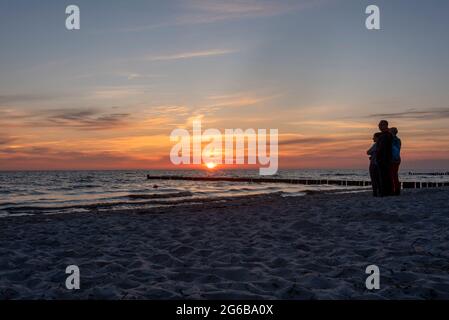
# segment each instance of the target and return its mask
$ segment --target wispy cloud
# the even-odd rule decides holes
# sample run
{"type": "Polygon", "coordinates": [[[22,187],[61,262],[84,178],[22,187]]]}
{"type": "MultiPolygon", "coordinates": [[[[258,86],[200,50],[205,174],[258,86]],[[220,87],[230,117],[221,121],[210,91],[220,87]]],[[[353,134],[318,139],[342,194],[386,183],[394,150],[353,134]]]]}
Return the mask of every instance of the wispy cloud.
{"type": "Polygon", "coordinates": [[[183,105],[159,105],[161,106],[157,106],[151,107],[151,108],[149,112],[152,116],[158,116],[162,115],[167,116],[187,116],[191,113],[191,108],[188,107],[183,105]]]}
{"type": "Polygon", "coordinates": [[[162,61],[179,60],[197,58],[201,58],[215,56],[219,56],[233,53],[237,52],[236,50],[226,49],[214,49],[210,50],[198,51],[189,52],[185,52],[173,54],[169,54],[156,56],[149,56],[144,60],[153,61],[162,61]]]}
{"type": "Polygon", "coordinates": [[[62,96],[63,95],[45,94],[7,94],[1,95],[0,93],[0,105],[4,105],[22,103],[29,103],[45,101],[54,99],[62,96]]]}
{"type": "Polygon", "coordinates": [[[326,143],[332,142],[339,141],[337,138],[329,137],[299,137],[301,138],[287,139],[289,140],[280,141],[279,144],[282,145],[296,145],[313,144],[311,145],[326,143]]]}
{"type": "Polygon", "coordinates": [[[80,108],[76,108],[72,109],[60,109],[40,110],[17,113],[7,112],[9,113],[3,113],[10,116],[5,119],[0,119],[0,125],[7,127],[21,127],[38,128],[59,127],[64,129],[73,128],[81,130],[106,130],[110,129],[121,128],[128,125],[128,119],[130,115],[126,113],[113,113],[94,109],[80,108]]]}
{"type": "Polygon", "coordinates": [[[0,149],[0,170],[25,170],[30,169],[30,162],[33,162],[33,169],[117,169],[125,167],[130,168],[147,168],[149,163],[162,167],[164,159],[159,155],[152,156],[147,154],[145,157],[134,157],[128,154],[124,153],[101,151],[97,152],[93,151],[89,152],[77,151],[67,151],[43,147],[30,147],[26,148],[21,148],[13,150],[4,150],[0,149]]]}
{"type": "Polygon", "coordinates": [[[185,2],[185,10],[187,13],[178,20],[188,23],[203,23],[240,18],[253,17],[263,17],[276,15],[285,13],[291,10],[301,8],[308,4],[312,3],[317,1],[284,1],[284,2],[269,0],[229,0],[225,1],[217,0],[191,0],[185,2]]]}
{"type": "Polygon", "coordinates": [[[55,111],[54,114],[48,116],[46,120],[49,124],[51,124],[62,127],[69,127],[90,130],[106,130],[124,126],[129,115],[125,113],[120,113],[102,114],[97,111],[87,110],[63,110],[59,111],[55,111]]]}
{"type": "Polygon", "coordinates": [[[149,87],[147,86],[118,86],[114,87],[99,87],[94,90],[91,95],[91,98],[96,99],[103,99],[112,100],[123,99],[140,96],[144,94],[148,91],[149,87]]]}
{"type": "Polygon", "coordinates": [[[425,120],[444,119],[449,118],[449,108],[434,108],[436,109],[421,110],[413,109],[409,109],[405,111],[389,113],[385,113],[373,114],[369,115],[369,117],[380,118],[401,118],[421,120],[425,120]]]}
{"type": "Polygon", "coordinates": [[[72,77],[73,79],[78,80],[92,79],[97,80],[94,78],[116,78],[120,80],[125,79],[130,80],[128,81],[142,79],[159,78],[164,77],[164,75],[158,74],[143,74],[138,72],[128,71],[118,71],[116,72],[106,72],[88,73],[76,75],[72,77]]]}
{"type": "Polygon", "coordinates": [[[15,140],[15,139],[8,137],[4,136],[4,134],[2,134],[2,136],[0,138],[0,146],[8,145],[15,140]]]}
{"type": "Polygon", "coordinates": [[[367,121],[355,120],[324,120],[318,119],[316,120],[308,120],[290,121],[285,123],[287,124],[297,126],[301,126],[305,128],[313,128],[321,130],[330,129],[334,130],[337,129],[343,129],[347,130],[351,129],[366,129],[375,128],[376,124],[372,122],[367,121]]]}
{"type": "Polygon", "coordinates": [[[128,80],[133,80],[141,78],[144,78],[145,76],[141,74],[137,73],[129,73],[128,75],[124,75],[126,76],[128,80]]]}
{"type": "Polygon", "coordinates": [[[212,102],[210,107],[235,107],[250,106],[270,99],[270,97],[259,97],[251,95],[233,95],[231,96],[226,96],[208,97],[212,102]]]}
{"type": "Polygon", "coordinates": [[[286,1],[266,0],[186,0],[180,2],[179,12],[172,20],[156,24],[139,26],[122,29],[121,31],[130,32],[140,32],[165,27],[182,26],[200,24],[205,24],[239,19],[252,18],[259,18],[280,15],[295,11],[309,8],[320,4],[327,1],[323,0],[290,0],[286,1]]]}

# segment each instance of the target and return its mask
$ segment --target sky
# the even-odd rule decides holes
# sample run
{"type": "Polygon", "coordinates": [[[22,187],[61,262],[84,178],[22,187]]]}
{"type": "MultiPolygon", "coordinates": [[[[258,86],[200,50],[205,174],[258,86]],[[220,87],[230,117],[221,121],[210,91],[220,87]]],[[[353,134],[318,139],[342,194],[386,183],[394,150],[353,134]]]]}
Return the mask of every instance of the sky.
{"type": "Polygon", "coordinates": [[[170,162],[170,133],[177,128],[191,129],[193,119],[200,119],[204,128],[279,129],[279,163],[281,168],[366,168],[368,164],[366,153],[379,120],[386,119],[398,129],[403,145],[403,169],[449,169],[449,42],[446,34],[449,29],[449,1],[382,0],[180,0],[176,1],[110,0],[36,1],[26,0],[0,0],[0,170],[127,169],[157,169],[174,168],[170,162]],[[81,12],[81,30],[69,31],[65,29],[65,7],[78,4],[81,12]],[[367,30],[365,8],[373,3],[380,8],[381,30],[367,30]]]}

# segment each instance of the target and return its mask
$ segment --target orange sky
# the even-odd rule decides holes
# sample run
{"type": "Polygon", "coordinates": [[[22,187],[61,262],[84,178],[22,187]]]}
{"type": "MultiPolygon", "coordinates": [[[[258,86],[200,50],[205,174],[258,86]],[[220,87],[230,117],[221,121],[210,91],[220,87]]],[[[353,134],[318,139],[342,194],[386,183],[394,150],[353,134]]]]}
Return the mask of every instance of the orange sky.
{"type": "MultiPolygon", "coordinates": [[[[169,159],[170,151],[174,144],[169,139],[171,131],[176,128],[184,128],[192,132],[191,122],[192,118],[186,115],[184,119],[178,115],[183,108],[179,107],[168,107],[165,111],[159,110],[158,115],[148,114],[143,117],[118,117],[117,120],[92,113],[80,114],[69,114],[64,110],[64,115],[21,115],[11,111],[4,111],[0,123],[10,133],[2,138],[0,150],[0,170],[53,170],[76,169],[175,169],[194,168],[195,166],[173,166],[169,159]]],[[[376,131],[376,119],[340,120],[321,120],[298,114],[296,121],[292,115],[278,113],[274,122],[247,118],[241,119],[237,116],[225,118],[202,115],[203,129],[216,128],[223,132],[227,128],[279,128],[279,163],[281,168],[365,168],[368,162],[365,152],[370,146],[372,133],[376,131]]],[[[391,122],[401,130],[399,135],[403,141],[403,152],[404,166],[410,168],[419,167],[444,168],[449,155],[449,139],[445,132],[445,124],[444,120],[416,121],[408,119],[391,122]]],[[[248,105],[238,105],[242,113],[258,110],[257,103],[248,105]]],[[[243,166],[234,165],[220,167],[239,168],[243,166]]]]}

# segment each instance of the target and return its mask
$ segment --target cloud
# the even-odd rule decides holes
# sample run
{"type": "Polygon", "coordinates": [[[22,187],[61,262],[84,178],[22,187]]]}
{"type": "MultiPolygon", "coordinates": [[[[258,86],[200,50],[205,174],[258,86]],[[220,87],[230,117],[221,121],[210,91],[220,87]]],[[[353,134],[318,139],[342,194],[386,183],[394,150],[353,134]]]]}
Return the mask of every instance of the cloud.
{"type": "Polygon", "coordinates": [[[330,0],[283,0],[285,1],[274,0],[189,0],[183,2],[183,14],[177,17],[176,25],[185,25],[211,23],[240,19],[261,18],[282,15],[310,8],[329,1],[330,0]]]}
{"type": "Polygon", "coordinates": [[[14,104],[19,103],[41,102],[42,101],[51,100],[60,97],[59,95],[47,94],[7,94],[5,95],[0,95],[0,105],[14,104]]]}
{"type": "Polygon", "coordinates": [[[63,127],[69,127],[90,130],[102,130],[111,129],[124,126],[126,123],[126,119],[130,115],[126,113],[117,113],[103,114],[94,110],[62,110],[58,111],[54,111],[47,117],[46,121],[48,124],[63,127]]]}
{"type": "Polygon", "coordinates": [[[212,105],[207,107],[236,107],[249,106],[254,105],[267,100],[274,98],[275,97],[257,97],[253,95],[239,94],[235,95],[231,95],[215,96],[208,97],[208,101],[209,100],[213,101],[212,105]]]}
{"type": "Polygon", "coordinates": [[[188,106],[182,105],[159,105],[161,106],[156,106],[149,108],[148,114],[149,114],[153,117],[151,118],[156,118],[164,116],[168,116],[173,118],[174,119],[176,118],[189,116],[192,110],[188,106]]]}
{"type": "Polygon", "coordinates": [[[16,155],[16,154],[20,155],[33,156],[41,156],[47,154],[53,153],[53,150],[47,147],[36,146],[32,147],[20,147],[12,148],[0,149],[0,153],[12,154],[16,155]]]}
{"type": "Polygon", "coordinates": [[[120,127],[127,125],[130,114],[118,112],[114,113],[93,109],[80,108],[76,109],[56,109],[21,112],[15,112],[8,110],[1,112],[4,116],[1,117],[0,124],[4,127],[16,128],[21,127],[35,128],[44,127],[76,128],[82,130],[105,130],[120,127]]]}
{"type": "Polygon", "coordinates": [[[292,10],[304,8],[319,1],[313,0],[304,0],[300,1],[294,0],[287,1],[269,0],[229,0],[225,1],[219,0],[191,0],[184,2],[185,11],[200,13],[202,13],[206,16],[225,19],[244,17],[261,17],[282,14],[292,10]]]}
{"type": "Polygon", "coordinates": [[[12,142],[16,140],[15,139],[10,137],[7,137],[2,134],[0,137],[0,146],[8,145],[12,142]]]}
{"type": "Polygon", "coordinates": [[[170,54],[158,56],[150,56],[146,58],[146,60],[153,61],[162,61],[179,60],[197,58],[216,56],[224,55],[229,54],[236,52],[236,50],[222,49],[213,49],[211,50],[199,51],[179,53],[175,54],[170,54]]]}
{"type": "Polygon", "coordinates": [[[341,138],[321,137],[300,137],[302,138],[288,139],[290,140],[281,141],[280,140],[279,145],[287,145],[306,144],[318,144],[332,142],[341,141],[342,139],[341,138]]]}
{"type": "Polygon", "coordinates": [[[285,1],[271,0],[185,0],[180,2],[179,13],[174,18],[169,21],[156,24],[139,26],[123,29],[120,31],[129,32],[140,32],[165,27],[182,26],[200,24],[205,24],[232,20],[250,18],[260,18],[281,15],[315,6],[328,1],[326,0],[289,0],[285,1]]]}
{"type": "Polygon", "coordinates": [[[78,151],[67,151],[35,146],[37,147],[20,148],[12,150],[4,150],[0,149],[0,170],[68,170],[101,169],[124,169],[122,168],[136,169],[147,168],[153,166],[162,167],[166,167],[165,158],[160,155],[148,155],[137,157],[125,153],[101,151],[97,152],[93,151],[88,152],[78,151]]]}
{"type": "Polygon", "coordinates": [[[372,114],[368,117],[383,118],[402,118],[406,119],[425,120],[444,119],[449,118],[449,108],[434,108],[436,109],[422,110],[410,109],[405,111],[389,113],[372,114]]]}
{"type": "Polygon", "coordinates": [[[293,6],[287,3],[280,3],[279,1],[249,0],[230,0],[226,1],[212,0],[192,0],[186,2],[185,9],[186,13],[178,18],[178,22],[187,24],[194,23],[208,23],[218,21],[241,18],[270,16],[285,13],[293,6]]]}
{"type": "Polygon", "coordinates": [[[133,80],[145,77],[145,76],[142,75],[138,73],[131,73],[127,75],[127,79],[129,80],[133,80]]]}
{"type": "Polygon", "coordinates": [[[369,129],[375,127],[375,124],[358,120],[325,120],[318,119],[314,120],[310,120],[290,121],[285,123],[291,125],[302,127],[309,127],[316,128],[320,130],[331,129],[331,130],[342,129],[348,130],[353,129],[359,130],[360,129],[369,129]]]}
{"type": "Polygon", "coordinates": [[[143,95],[148,90],[148,86],[118,86],[116,87],[98,87],[92,92],[91,97],[93,99],[110,100],[114,100],[131,98],[143,95]]]}

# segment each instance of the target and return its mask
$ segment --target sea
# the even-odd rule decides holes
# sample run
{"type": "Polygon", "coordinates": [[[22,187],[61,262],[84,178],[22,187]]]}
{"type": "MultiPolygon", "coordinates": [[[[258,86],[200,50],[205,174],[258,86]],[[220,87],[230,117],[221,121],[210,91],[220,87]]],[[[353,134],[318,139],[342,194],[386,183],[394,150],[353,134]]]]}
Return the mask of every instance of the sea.
{"type": "MultiPolygon", "coordinates": [[[[122,171],[40,171],[0,172],[0,218],[13,216],[17,217],[31,215],[50,215],[70,212],[75,214],[94,210],[99,213],[113,210],[136,209],[181,205],[188,203],[201,203],[207,201],[229,201],[236,197],[258,195],[278,194],[283,197],[304,196],[310,191],[319,191],[353,192],[366,191],[370,187],[356,187],[329,185],[306,185],[279,183],[261,183],[214,181],[147,180],[147,175],[154,176],[234,177],[245,177],[260,178],[258,170],[174,170],[170,171],[160,170],[124,170],[122,171]]],[[[341,170],[281,170],[271,178],[369,181],[367,170],[341,170]]],[[[425,181],[438,182],[449,181],[449,176],[415,172],[401,172],[401,181],[425,181]]]]}

